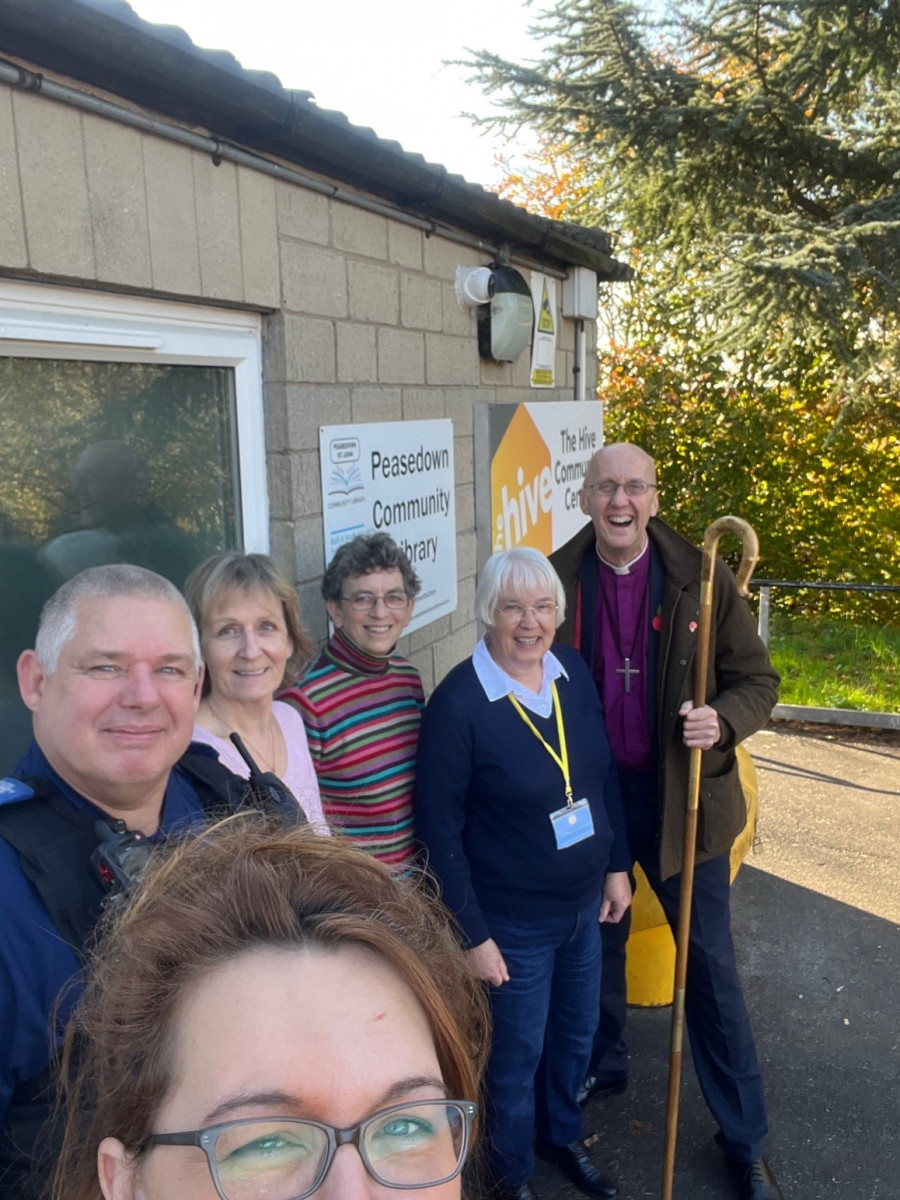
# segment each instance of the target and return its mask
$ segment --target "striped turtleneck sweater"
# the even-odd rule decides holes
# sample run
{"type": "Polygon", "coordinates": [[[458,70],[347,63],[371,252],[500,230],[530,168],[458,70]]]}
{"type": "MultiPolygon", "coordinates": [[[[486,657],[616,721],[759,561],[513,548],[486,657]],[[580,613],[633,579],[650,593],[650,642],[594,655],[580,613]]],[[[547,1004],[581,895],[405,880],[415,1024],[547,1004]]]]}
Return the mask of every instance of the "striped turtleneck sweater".
{"type": "Polygon", "coordinates": [[[416,754],[424,696],[420,677],[414,666],[398,654],[383,658],[366,654],[337,629],[302,680],[279,694],[279,698],[298,709],[306,726],[311,756],[318,778],[323,809],[331,827],[346,834],[358,847],[387,864],[396,875],[410,872],[415,849],[413,817],[416,754]]]}

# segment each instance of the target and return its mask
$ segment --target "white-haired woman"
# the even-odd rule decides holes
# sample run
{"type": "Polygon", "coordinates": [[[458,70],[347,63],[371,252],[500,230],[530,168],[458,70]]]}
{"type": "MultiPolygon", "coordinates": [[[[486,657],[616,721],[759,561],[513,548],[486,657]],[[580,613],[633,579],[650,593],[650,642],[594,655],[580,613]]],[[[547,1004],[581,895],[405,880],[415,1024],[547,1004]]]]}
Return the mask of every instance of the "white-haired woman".
{"type": "Polygon", "coordinates": [[[501,1196],[530,1200],[534,1131],[548,1153],[586,1194],[611,1198],[617,1191],[589,1160],[582,1142],[582,1117],[576,1095],[590,1057],[599,1004],[600,952],[599,921],[619,921],[630,903],[629,858],[617,778],[595,685],[579,655],[564,647],[550,649],[566,603],[560,581],[545,555],[523,546],[493,556],[484,567],[475,595],[476,615],[488,630],[470,658],[453,669],[434,692],[423,718],[417,767],[416,826],[447,904],[455,914],[467,943],[470,969],[490,986],[494,1036],[487,1075],[488,1159],[501,1196]]]}

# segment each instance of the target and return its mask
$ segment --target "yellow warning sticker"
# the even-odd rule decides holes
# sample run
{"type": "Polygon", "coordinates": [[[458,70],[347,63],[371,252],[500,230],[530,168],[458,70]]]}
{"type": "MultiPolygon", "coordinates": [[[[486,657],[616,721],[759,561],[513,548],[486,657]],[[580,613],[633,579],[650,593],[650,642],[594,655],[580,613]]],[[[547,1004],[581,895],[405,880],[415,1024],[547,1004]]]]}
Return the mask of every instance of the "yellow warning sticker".
{"type": "Polygon", "coordinates": [[[546,278],[545,277],[543,284],[540,310],[537,327],[540,332],[551,334],[555,334],[555,328],[553,314],[549,297],[546,278]]]}
{"type": "Polygon", "coordinates": [[[555,386],[556,347],[557,335],[556,280],[542,273],[533,272],[530,282],[535,319],[532,350],[530,385],[535,388],[551,388],[555,386]]]}

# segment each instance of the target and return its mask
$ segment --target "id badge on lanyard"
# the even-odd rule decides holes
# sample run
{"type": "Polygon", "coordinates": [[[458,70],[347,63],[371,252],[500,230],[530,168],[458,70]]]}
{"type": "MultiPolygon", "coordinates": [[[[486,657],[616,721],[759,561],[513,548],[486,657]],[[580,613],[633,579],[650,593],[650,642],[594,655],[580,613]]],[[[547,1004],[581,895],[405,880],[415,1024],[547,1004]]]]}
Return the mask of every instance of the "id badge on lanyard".
{"type": "Polygon", "coordinates": [[[591,810],[587,799],[583,798],[549,814],[553,828],[557,849],[565,849],[594,835],[594,828],[591,810]]]}
{"type": "Polygon", "coordinates": [[[583,798],[575,802],[571,788],[567,747],[558,693],[555,680],[552,684],[553,704],[556,717],[560,749],[559,755],[541,734],[513,695],[509,697],[520,716],[535,736],[558,765],[564,777],[566,802],[565,806],[549,814],[557,849],[562,850],[594,836],[594,828],[591,810],[587,799],[583,798]]]}

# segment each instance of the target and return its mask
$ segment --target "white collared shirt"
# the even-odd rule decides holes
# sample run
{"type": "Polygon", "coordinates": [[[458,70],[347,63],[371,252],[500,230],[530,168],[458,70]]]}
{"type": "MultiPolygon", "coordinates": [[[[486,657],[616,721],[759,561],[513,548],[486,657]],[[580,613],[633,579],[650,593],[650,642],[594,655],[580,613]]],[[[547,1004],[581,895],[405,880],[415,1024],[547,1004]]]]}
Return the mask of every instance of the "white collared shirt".
{"type": "Polygon", "coordinates": [[[549,717],[553,710],[552,683],[559,677],[569,678],[565,669],[551,651],[545,651],[542,662],[542,680],[540,692],[536,693],[526,687],[503,670],[490,654],[484,637],[477,644],[473,653],[473,665],[479,681],[489,701],[493,702],[513,694],[522,706],[543,718],[549,717]]]}

